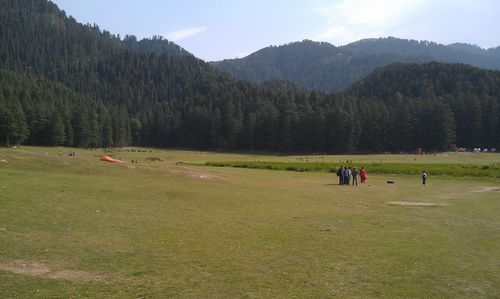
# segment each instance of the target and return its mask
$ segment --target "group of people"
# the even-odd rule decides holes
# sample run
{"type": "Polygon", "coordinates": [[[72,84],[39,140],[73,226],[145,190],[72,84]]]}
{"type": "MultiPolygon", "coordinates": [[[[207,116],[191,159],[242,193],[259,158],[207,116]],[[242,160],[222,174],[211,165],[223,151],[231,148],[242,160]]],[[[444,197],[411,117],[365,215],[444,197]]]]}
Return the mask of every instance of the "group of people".
{"type": "MultiPolygon", "coordinates": [[[[363,165],[360,171],[355,167],[352,170],[351,167],[343,167],[341,165],[337,171],[337,175],[339,178],[339,185],[350,185],[352,181],[352,186],[357,186],[358,184],[358,176],[360,177],[361,183],[365,183],[367,178],[367,175],[366,170],[363,165]]],[[[426,171],[424,170],[421,175],[422,181],[422,183],[425,187],[427,179],[428,175],[426,171]]]]}
{"type": "Polygon", "coordinates": [[[365,183],[367,177],[366,170],[363,165],[363,167],[359,171],[355,166],[352,170],[351,167],[343,167],[341,165],[337,171],[337,175],[339,178],[339,185],[350,185],[352,181],[353,186],[358,185],[358,176],[360,177],[361,181],[361,183],[365,183]]]}

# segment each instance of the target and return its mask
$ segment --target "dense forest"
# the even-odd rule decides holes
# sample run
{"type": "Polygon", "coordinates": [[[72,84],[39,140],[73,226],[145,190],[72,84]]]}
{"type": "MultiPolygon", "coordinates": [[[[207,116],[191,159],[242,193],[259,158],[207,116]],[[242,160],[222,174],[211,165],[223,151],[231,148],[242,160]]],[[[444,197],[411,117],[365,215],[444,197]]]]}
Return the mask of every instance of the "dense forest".
{"type": "Polygon", "coordinates": [[[483,70],[468,66],[434,63],[420,64],[397,64],[382,68],[340,95],[304,90],[287,81],[274,81],[259,85],[237,80],[191,55],[175,44],[158,37],[138,42],[132,35],[121,38],[92,25],[79,24],[48,0],[0,0],[0,142],[6,145],[17,143],[36,145],[62,145],[82,147],[105,147],[129,145],[234,150],[259,150],[289,152],[352,152],[411,151],[418,147],[428,150],[446,150],[453,144],[465,147],[500,147],[500,72],[483,70]]]}
{"type": "Polygon", "coordinates": [[[410,148],[417,145],[426,148],[441,143],[440,148],[444,148],[446,142],[450,142],[462,147],[499,147],[500,143],[500,72],[483,70],[465,65],[453,64],[430,63],[426,64],[396,64],[377,70],[365,79],[359,82],[349,89],[346,93],[358,99],[376,101],[390,108],[396,120],[395,126],[401,126],[393,130],[402,130],[399,134],[411,144],[410,148]],[[434,106],[435,110],[420,114],[424,108],[434,106]],[[440,130],[443,134],[446,130],[448,138],[438,138],[440,130]],[[415,121],[414,116],[421,114],[420,120],[415,121]],[[435,120],[436,113],[441,115],[435,120]]]}
{"type": "Polygon", "coordinates": [[[11,71],[0,70],[0,86],[2,90],[0,94],[0,131],[5,145],[25,143],[40,145],[59,145],[87,147],[108,147],[114,145],[126,145],[130,143],[132,133],[137,133],[137,131],[131,131],[131,121],[128,114],[127,109],[124,105],[114,106],[106,105],[101,101],[92,100],[77,93],[61,84],[38,78],[34,76],[17,74],[11,71]]]}
{"type": "Polygon", "coordinates": [[[447,45],[439,44],[434,42],[400,39],[392,37],[387,38],[369,39],[362,40],[340,47],[344,50],[350,51],[357,54],[378,54],[389,53],[399,55],[403,57],[417,57],[421,56],[429,57],[436,61],[452,63],[463,63],[472,65],[477,67],[491,69],[500,69],[500,46],[495,48],[483,49],[476,45],[461,43],[455,43],[447,45]]]}
{"type": "Polygon", "coordinates": [[[377,68],[394,63],[419,63],[437,61],[451,63],[464,63],[483,68],[492,69],[500,69],[500,48],[485,50],[473,45],[463,44],[453,44],[447,46],[425,41],[405,40],[394,38],[365,39],[338,48],[326,42],[315,42],[307,40],[276,47],[272,46],[258,51],[242,59],[230,59],[218,62],[211,62],[215,67],[231,74],[239,79],[254,82],[261,82],[269,80],[289,80],[304,88],[329,92],[343,91],[357,81],[365,77],[377,68]]]}

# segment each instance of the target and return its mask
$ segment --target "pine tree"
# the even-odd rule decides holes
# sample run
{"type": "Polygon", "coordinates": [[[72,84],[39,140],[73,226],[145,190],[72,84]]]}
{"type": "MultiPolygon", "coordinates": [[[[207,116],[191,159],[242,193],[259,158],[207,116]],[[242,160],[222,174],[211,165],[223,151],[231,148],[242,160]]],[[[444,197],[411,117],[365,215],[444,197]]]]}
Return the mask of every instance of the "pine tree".
{"type": "Polygon", "coordinates": [[[73,125],[74,131],[74,146],[79,147],[85,148],[89,147],[91,138],[88,120],[87,112],[84,108],[79,111],[74,111],[74,121],[73,125]]]}
{"type": "Polygon", "coordinates": [[[0,105],[0,132],[1,134],[4,138],[6,147],[10,147],[10,139],[12,136],[15,129],[14,122],[15,120],[13,115],[10,110],[5,107],[4,105],[0,105]]]}
{"type": "Polygon", "coordinates": [[[114,145],[113,138],[113,133],[112,122],[110,117],[107,113],[103,116],[102,123],[102,142],[101,146],[104,147],[111,147],[114,145]]]}
{"type": "Polygon", "coordinates": [[[64,123],[61,117],[59,112],[55,111],[54,111],[51,118],[49,123],[50,139],[50,145],[57,146],[64,145],[66,140],[65,139],[65,128],[64,123]]]}
{"type": "Polygon", "coordinates": [[[136,145],[140,145],[141,143],[141,135],[142,125],[139,119],[137,118],[130,118],[130,124],[132,140],[132,143],[136,145]]]}

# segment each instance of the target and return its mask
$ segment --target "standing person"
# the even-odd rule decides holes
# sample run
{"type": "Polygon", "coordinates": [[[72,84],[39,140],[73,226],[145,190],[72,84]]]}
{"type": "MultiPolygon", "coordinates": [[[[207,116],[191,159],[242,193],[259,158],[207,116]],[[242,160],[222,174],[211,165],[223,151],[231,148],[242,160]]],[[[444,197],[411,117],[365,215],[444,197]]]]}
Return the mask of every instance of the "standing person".
{"type": "Polygon", "coordinates": [[[367,176],[366,172],[366,168],[365,170],[364,166],[362,166],[360,174],[361,182],[361,183],[365,183],[366,181],[367,176]]]}
{"type": "Polygon", "coordinates": [[[344,167],[343,172],[343,183],[344,185],[347,184],[347,180],[348,172],[347,167],[344,167]]]}
{"type": "Polygon", "coordinates": [[[337,171],[337,175],[339,178],[339,185],[343,185],[343,169],[341,165],[337,171]]]}
{"type": "Polygon", "coordinates": [[[347,183],[349,186],[351,177],[352,174],[351,167],[348,167],[347,178],[347,183]]]}
{"type": "Polygon", "coordinates": [[[422,176],[422,185],[426,185],[427,176],[428,176],[425,170],[422,172],[421,178],[422,176]]]}
{"type": "Polygon", "coordinates": [[[357,186],[358,185],[358,181],[357,178],[359,174],[359,172],[355,166],[352,173],[352,183],[353,187],[355,185],[357,186]]]}

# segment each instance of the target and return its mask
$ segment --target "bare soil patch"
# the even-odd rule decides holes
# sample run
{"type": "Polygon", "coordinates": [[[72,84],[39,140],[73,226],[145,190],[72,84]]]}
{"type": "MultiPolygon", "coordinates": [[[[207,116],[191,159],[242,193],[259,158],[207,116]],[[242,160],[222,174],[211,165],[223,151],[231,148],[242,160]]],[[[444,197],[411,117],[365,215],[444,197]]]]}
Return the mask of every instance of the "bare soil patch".
{"type": "Polygon", "coordinates": [[[176,175],[196,180],[205,181],[219,181],[223,180],[222,177],[221,177],[208,173],[194,171],[184,168],[173,168],[168,170],[170,173],[176,175]]]}
{"type": "Polygon", "coordinates": [[[163,162],[164,160],[163,158],[157,157],[146,157],[145,159],[146,161],[155,162],[163,162]]]}
{"type": "Polygon", "coordinates": [[[394,201],[386,203],[390,205],[407,206],[420,206],[424,207],[443,206],[449,206],[449,204],[440,203],[422,202],[415,202],[397,201],[394,201]]]}
{"type": "Polygon", "coordinates": [[[11,260],[9,261],[0,261],[0,271],[4,271],[18,274],[38,277],[76,282],[102,282],[106,280],[102,275],[88,271],[64,269],[56,269],[40,262],[25,260],[11,260]]]}

